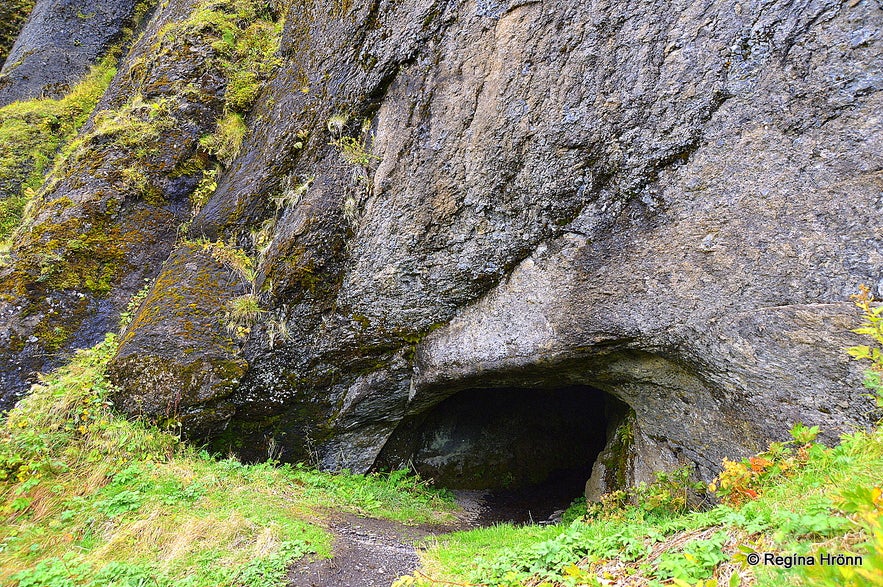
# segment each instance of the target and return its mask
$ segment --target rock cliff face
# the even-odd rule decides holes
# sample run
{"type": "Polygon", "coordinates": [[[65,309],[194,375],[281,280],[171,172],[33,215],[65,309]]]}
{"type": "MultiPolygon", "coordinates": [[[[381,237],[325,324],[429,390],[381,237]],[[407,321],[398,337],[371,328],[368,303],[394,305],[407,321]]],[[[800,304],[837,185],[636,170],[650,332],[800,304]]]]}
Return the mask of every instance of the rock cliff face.
{"type": "MultiPolygon", "coordinates": [[[[69,91],[72,85],[86,74],[90,66],[114,44],[122,41],[125,27],[132,24],[136,8],[136,0],[101,0],[89,2],[78,0],[59,0],[31,2],[12,0],[6,22],[20,22],[23,13],[33,5],[29,18],[12,46],[0,71],[0,106],[16,101],[42,97],[58,97],[69,91]]],[[[142,2],[142,10],[147,6],[142,2]]]]}
{"type": "MultiPolygon", "coordinates": [[[[843,350],[856,319],[847,298],[862,282],[883,289],[883,93],[883,10],[876,2],[616,2],[522,1],[273,2],[174,0],[157,7],[79,142],[84,151],[49,175],[2,271],[0,362],[7,401],[26,385],[30,371],[54,365],[65,352],[97,341],[147,279],[148,289],[112,365],[120,406],[132,413],[179,420],[186,432],[264,459],[268,445],[282,447],[284,459],[315,459],[328,468],[413,465],[443,479],[461,479],[471,465],[524,462],[525,443],[541,455],[561,453],[554,431],[592,448],[575,451],[572,464],[594,469],[589,493],[647,478],[652,470],[692,462],[706,479],[722,457],[741,455],[782,434],[796,421],[820,425],[829,438],[870,420],[869,408],[843,350]],[[261,27],[282,24],[275,54],[264,53],[259,66],[229,57],[261,27]],[[247,132],[239,149],[220,148],[232,142],[230,112],[242,114],[247,132]],[[592,433],[578,435],[567,401],[592,433]],[[130,140],[110,140],[133,129],[146,133],[130,140]],[[237,99],[246,77],[253,96],[237,99]]],[[[540,464],[512,468],[513,478],[531,480],[544,473],[540,464]]]]}

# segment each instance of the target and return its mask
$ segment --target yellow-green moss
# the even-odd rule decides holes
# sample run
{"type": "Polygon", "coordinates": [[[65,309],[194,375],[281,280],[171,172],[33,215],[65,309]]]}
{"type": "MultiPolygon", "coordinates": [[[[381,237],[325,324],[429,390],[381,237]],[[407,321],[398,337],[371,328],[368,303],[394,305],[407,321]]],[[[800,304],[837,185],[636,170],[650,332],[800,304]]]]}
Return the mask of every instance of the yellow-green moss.
{"type": "Polygon", "coordinates": [[[215,61],[227,78],[225,100],[227,110],[235,112],[246,112],[251,108],[263,82],[272,75],[280,63],[277,57],[283,24],[282,19],[276,19],[271,3],[251,0],[226,0],[201,3],[188,19],[172,23],[161,29],[159,46],[154,49],[161,51],[163,45],[174,45],[179,38],[197,36],[212,39],[211,45],[215,52],[215,61]]]}
{"type": "Polygon", "coordinates": [[[13,103],[0,109],[0,201],[0,241],[6,240],[19,223],[27,195],[40,187],[49,162],[61,146],[69,142],[87,119],[116,72],[115,64],[118,54],[114,51],[93,68],[92,72],[66,96],[58,100],[44,99],[13,103]]]}
{"type": "Polygon", "coordinates": [[[160,33],[160,41],[154,49],[161,52],[164,47],[172,46],[180,39],[197,35],[212,40],[211,46],[215,53],[211,65],[217,66],[227,78],[225,93],[225,116],[219,120],[215,131],[200,140],[202,147],[223,163],[229,163],[237,153],[247,130],[241,115],[250,110],[264,82],[272,76],[281,62],[277,57],[283,26],[282,18],[277,20],[271,3],[248,0],[229,0],[225,2],[207,2],[202,4],[185,20],[167,25],[160,33]]]}
{"type": "Polygon", "coordinates": [[[79,219],[71,219],[65,222],[40,225],[35,231],[35,248],[40,252],[31,259],[38,265],[39,276],[37,280],[56,290],[72,289],[83,290],[102,295],[110,291],[118,268],[125,258],[124,239],[119,228],[106,222],[90,223],[88,230],[79,219]]]}
{"type": "Polygon", "coordinates": [[[35,0],[4,0],[0,8],[0,67],[2,67],[15,40],[36,2],[35,0]]]}

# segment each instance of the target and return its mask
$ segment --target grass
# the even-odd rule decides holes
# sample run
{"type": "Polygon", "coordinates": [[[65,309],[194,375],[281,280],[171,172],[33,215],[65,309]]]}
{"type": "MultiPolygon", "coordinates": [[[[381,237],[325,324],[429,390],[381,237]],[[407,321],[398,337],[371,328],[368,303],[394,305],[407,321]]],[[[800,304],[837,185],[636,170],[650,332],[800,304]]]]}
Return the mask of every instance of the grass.
{"type": "Polygon", "coordinates": [[[326,474],[300,466],[280,466],[271,462],[249,466],[231,458],[221,459],[180,442],[175,435],[139,421],[130,421],[116,414],[109,399],[113,391],[104,376],[105,365],[116,349],[116,336],[110,335],[98,346],[78,353],[69,365],[48,376],[0,422],[0,520],[0,584],[16,587],[57,587],[145,585],[206,586],[246,585],[253,587],[281,585],[289,562],[310,553],[325,557],[330,555],[330,536],[323,526],[324,515],[331,509],[413,523],[448,521],[452,502],[403,472],[382,475],[326,474]]]}
{"type": "Polygon", "coordinates": [[[521,526],[506,523],[478,529],[457,532],[433,538],[427,541],[428,553],[424,557],[424,572],[430,576],[455,580],[467,578],[473,570],[477,556],[494,559],[513,549],[524,549],[534,544],[555,538],[562,530],[556,526],[539,526],[535,525],[521,526]]]}
{"type": "Polygon", "coordinates": [[[226,329],[232,335],[239,337],[243,337],[248,334],[251,328],[265,311],[261,308],[259,300],[257,295],[253,293],[246,293],[231,300],[226,304],[225,321],[226,329]]]}
{"type": "Polygon", "coordinates": [[[846,435],[833,449],[812,443],[794,447],[790,455],[803,455],[792,470],[775,471],[752,486],[757,497],[718,505],[705,511],[676,512],[640,503],[598,508],[572,523],[549,527],[503,525],[449,535],[427,543],[422,572],[399,580],[398,585],[441,585],[446,583],[506,587],[526,586],[625,585],[777,586],[790,585],[883,585],[883,500],[880,489],[883,466],[883,429],[846,435]],[[820,556],[820,552],[863,555],[862,567],[803,566],[781,567],[746,564],[750,552],[820,556]]]}
{"type": "Polygon", "coordinates": [[[200,146],[227,166],[235,158],[248,131],[244,121],[241,116],[235,113],[229,113],[219,120],[215,133],[200,138],[200,146]]]}

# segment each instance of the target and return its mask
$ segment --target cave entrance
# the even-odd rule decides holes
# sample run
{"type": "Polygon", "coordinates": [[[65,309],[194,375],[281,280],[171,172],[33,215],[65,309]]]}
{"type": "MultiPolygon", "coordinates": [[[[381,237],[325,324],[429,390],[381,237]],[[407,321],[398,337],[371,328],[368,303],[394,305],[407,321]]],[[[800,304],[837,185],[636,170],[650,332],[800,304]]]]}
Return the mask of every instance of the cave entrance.
{"type": "Polygon", "coordinates": [[[553,388],[518,388],[470,389],[461,391],[422,413],[403,420],[378,457],[377,466],[381,468],[410,467],[439,486],[459,491],[469,499],[481,502],[480,522],[485,523],[504,521],[523,523],[545,521],[582,495],[594,464],[606,443],[608,433],[626,413],[626,405],[600,390],[585,385],[553,388]]]}

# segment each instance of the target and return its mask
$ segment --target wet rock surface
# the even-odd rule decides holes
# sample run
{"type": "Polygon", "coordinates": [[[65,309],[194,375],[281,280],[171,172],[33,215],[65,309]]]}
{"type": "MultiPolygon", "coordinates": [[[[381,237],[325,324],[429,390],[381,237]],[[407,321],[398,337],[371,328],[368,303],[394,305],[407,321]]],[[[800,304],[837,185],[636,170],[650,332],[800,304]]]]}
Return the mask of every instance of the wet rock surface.
{"type": "MultiPolygon", "coordinates": [[[[883,273],[881,71],[883,11],[877,2],[647,2],[634,6],[611,2],[457,2],[404,0],[374,3],[293,2],[287,7],[278,68],[245,121],[250,131],[238,154],[217,177],[217,189],[198,211],[187,202],[199,178],[155,176],[167,203],[158,206],[118,192],[97,170],[75,170],[58,183],[33,226],[12,248],[13,265],[1,273],[0,379],[7,394],[25,387],[32,371],[56,364],[69,350],[98,340],[146,277],[155,278],[167,258],[169,268],[203,265],[193,241],[223,242],[253,259],[258,316],[242,336],[223,341],[219,309],[245,286],[221,281],[217,293],[196,299],[201,270],[169,270],[154,287],[190,292],[185,304],[152,291],[138,313],[154,315],[124,340],[115,368],[122,395],[152,406],[173,406],[193,423],[193,432],[257,458],[272,439],[287,460],[312,459],[329,468],[369,469],[400,424],[422,416],[461,390],[587,386],[610,395],[635,413],[630,457],[606,459],[627,467],[629,482],[645,480],[652,469],[693,462],[707,480],[722,458],[749,454],[799,421],[821,427],[828,439],[871,420],[857,370],[843,353],[857,319],[847,297],[863,282],[879,289],[883,273]],[[48,245],[45,220],[62,214],[52,203],[89,225],[98,209],[110,230],[137,228],[137,243],[114,249],[114,293],[106,296],[59,278],[51,292],[31,251],[48,245]],[[202,347],[212,341],[179,402],[168,382],[197,362],[179,349],[202,347]],[[141,355],[157,358],[153,379],[128,365],[141,355]],[[122,200],[121,212],[104,213],[109,200],[122,200]]],[[[204,100],[186,96],[174,112],[175,130],[158,143],[156,157],[173,168],[193,155],[221,109],[222,80],[198,69],[204,48],[147,69],[154,81],[144,88],[163,95],[172,79],[199,79],[207,91],[204,100]]],[[[152,44],[136,42],[106,100],[109,104],[132,90],[131,67],[150,54],[152,44]]],[[[153,15],[144,39],[193,11],[193,3],[175,2],[153,15]]],[[[123,153],[107,164],[122,168],[131,163],[123,153]]],[[[62,259],[79,255],[58,246],[62,259]]]]}
{"type": "Polygon", "coordinates": [[[44,97],[59,97],[67,93],[76,82],[83,78],[90,68],[114,43],[122,42],[124,26],[132,26],[137,0],[103,0],[93,1],[71,0],[39,0],[36,4],[8,54],[0,72],[0,106],[16,101],[44,97]]]}

